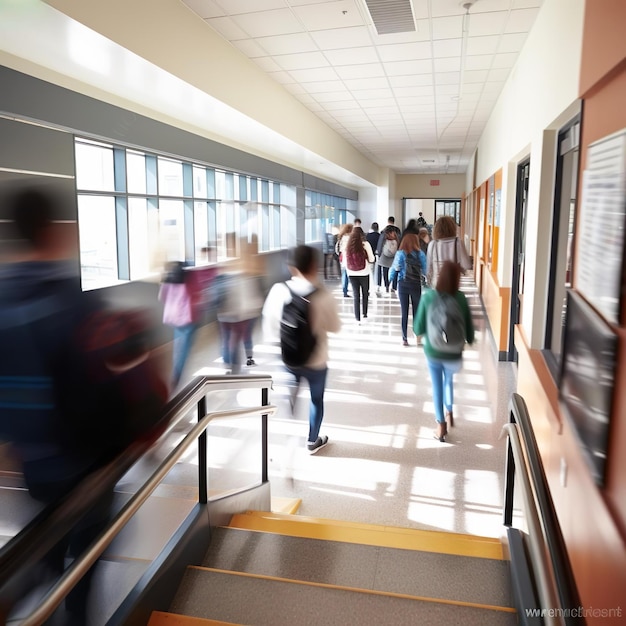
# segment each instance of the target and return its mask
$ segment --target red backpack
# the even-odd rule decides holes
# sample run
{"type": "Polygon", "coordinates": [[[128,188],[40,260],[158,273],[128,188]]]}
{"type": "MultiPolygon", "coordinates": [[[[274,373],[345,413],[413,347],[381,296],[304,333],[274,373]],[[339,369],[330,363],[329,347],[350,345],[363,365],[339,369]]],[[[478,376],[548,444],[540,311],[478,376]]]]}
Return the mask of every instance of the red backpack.
{"type": "Polygon", "coordinates": [[[361,251],[356,253],[353,252],[346,247],[346,261],[347,269],[353,271],[358,271],[362,270],[366,267],[367,259],[367,255],[365,249],[361,249],[361,251]]]}

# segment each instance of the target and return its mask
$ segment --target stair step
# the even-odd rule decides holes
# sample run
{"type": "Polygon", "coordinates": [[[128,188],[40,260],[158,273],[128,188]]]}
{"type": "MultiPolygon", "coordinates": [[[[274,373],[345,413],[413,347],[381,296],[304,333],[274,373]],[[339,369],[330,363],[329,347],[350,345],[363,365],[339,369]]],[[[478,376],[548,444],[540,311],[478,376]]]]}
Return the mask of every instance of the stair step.
{"type": "Polygon", "coordinates": [[[358,523],[295,515],[252,511],[244,514],[233,515],[229,524],[231,528],[268,532],[291,536],[329,540],[375,546],[476,557],[481,558],[504,560],[504,554],[500,539],[440,531],[424,530],[358,523]]]}
{"type": "Polygon", "coordinates": [[[202,565],[211,569],[232,571],[281,579],[286,579],[413,596],[425,596],[436,599],[512,607],[511,587],[508,561],[359,544],[325,539],[314,539],[234,528],[214,528],[209,549],[202,565]]]}
{"type": "Polygon", "coordinates": [[[156,611],[151,614],[151,616],[147,626],[238,626],[230,622],[226,622],[203,618],[199,618],[176,614],[156,611]]]}
{"type": "Polygon", "coordinates": [[[316,583],[286,580],[240,573],[226,572],[191,566],[185,574],[183,581],[170,608],[170,612],[202,618],[208,617],[232,623],[276,626],[280,624],[323,624],[327,626],[361,626],[365,624],[419,624],[425,626],[453,623],[468,626],[513,626],[517,624],[515,609],[470,603],[434,600],[429,598],[337,587],[316,583]]]}

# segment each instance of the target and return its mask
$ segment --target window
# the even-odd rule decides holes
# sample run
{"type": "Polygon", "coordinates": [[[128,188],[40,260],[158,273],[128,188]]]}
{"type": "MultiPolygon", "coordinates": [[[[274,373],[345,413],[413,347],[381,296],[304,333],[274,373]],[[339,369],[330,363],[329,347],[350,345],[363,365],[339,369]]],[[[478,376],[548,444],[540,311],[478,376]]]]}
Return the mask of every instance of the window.
{"type": "Polygon", "coordinates": [[[578,181],[579,146],[580,124],[576,119],[572,124],[559,133],[556,172],[556,190],[553,217],[550,272],[546,318],[546,329],[545,346],[546,360],[555,378],[558,379],[560,370],[563,336],[567,311],[567,291],[572,285],[572,269],[574,234],[574,227],[576,219],[576,201],[578,181]]]}
{"type": "Polygon", "coordinates": [[[76,174],[79,213],[78,218],[83,289],[94,289],[160,274],[164,261],[181,260],[200,265],[231,259],[239,256],[239,239],[258,242],[260,251],[269,251],[295,245],[296,189],[292,187],[246,175],[216,169],[134,149],[75,138],[76,174]]]}

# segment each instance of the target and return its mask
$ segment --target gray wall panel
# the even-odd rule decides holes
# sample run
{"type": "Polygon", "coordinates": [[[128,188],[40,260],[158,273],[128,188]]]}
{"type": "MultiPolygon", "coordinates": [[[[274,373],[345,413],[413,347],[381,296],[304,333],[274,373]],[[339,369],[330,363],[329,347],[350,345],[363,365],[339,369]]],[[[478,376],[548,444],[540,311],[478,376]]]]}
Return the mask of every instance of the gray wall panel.
{"type": "MultiPolygon", "coordinates": [[[[227,169],[298,186],[304,186],[304,174],[299,171],[244,152],[118,107],[29,76],[6,67],[0,66],[0,110],[15,115],[41,121],[93,137],[165,153],[174,156],[218,166],[227,169]]],[[[307,186],[312,189],[354,198],[355,191],[307,175],[307,186]],[[335,191],[326,191],[327,185],[332,185],[335,191]]]]}
{"type": "Polygon", "coordinates": [[[56,130],[0,118],[0,168],[10,168],[14,170],[22,170],[70,176],[74,176],[74,157],[73,138],[70,134],[56,130]]]}

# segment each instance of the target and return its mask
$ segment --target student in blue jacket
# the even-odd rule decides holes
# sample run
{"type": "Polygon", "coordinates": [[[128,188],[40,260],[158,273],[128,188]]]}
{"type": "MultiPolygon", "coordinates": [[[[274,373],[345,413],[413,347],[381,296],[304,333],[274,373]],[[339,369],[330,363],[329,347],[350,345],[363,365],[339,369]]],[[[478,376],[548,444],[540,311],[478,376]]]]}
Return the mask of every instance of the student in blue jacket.
{"type": "Polygon", "coordinates": [[[398,295],[401,307],[401,320],[402,340],[404,347],[409,345],[407,336],[409,301],[411,301],[413,319],[415,319],[419,304],[421,295],[423,278],[426,274],[426,257],[420,247],[418,236],[412,233],[405,233],[396,252],[389,274],[389,278],[392,282],[397,275],[398,282],[398,295]]]}

